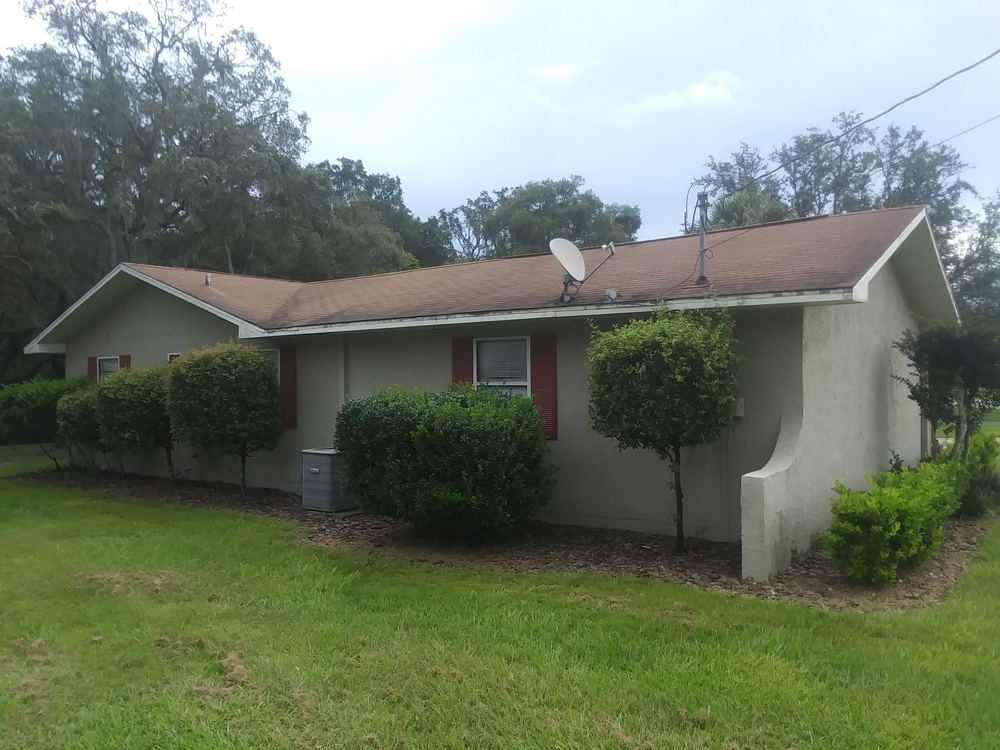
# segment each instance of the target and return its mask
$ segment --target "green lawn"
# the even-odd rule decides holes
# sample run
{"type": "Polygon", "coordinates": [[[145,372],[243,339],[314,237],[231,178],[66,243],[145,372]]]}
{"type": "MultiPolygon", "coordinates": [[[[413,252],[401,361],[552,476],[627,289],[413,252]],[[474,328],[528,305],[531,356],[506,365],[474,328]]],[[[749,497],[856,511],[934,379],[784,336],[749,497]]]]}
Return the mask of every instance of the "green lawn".
{"type": "Polygon", "coordinates": [[[1000,748],[1000,526],[988,535],[978,560],[949,603],[935,610],[870,615],[838,614],[636,579],[580,575],[521,576],[471,572],[298,546],[293,527],[259,517],[143,501],[86,497],[64,490],[0,481],[0,748],[579,748],[1000,748]]]}
{"type": "MultiPolygon", "coordinates": [[[[978,433],[989,435],[995,438],[1000,438],[1000,425],[985,424],[980,426],[977,432],[978,433]]],[[[939,427],[937,431],[937,437],[941,438],[954,437],[954,430],[949,431],[942,427],[939,427]]]]}

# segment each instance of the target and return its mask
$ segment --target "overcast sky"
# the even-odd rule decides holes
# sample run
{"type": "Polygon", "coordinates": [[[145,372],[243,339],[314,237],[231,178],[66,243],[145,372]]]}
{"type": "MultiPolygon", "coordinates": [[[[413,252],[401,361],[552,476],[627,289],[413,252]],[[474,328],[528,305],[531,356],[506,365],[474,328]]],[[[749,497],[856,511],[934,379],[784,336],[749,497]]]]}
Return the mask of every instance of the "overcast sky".
{"type": "MultiPolygon", "coordinates": [[[[822,2],[544,2],[452,0],[401,1],[231,0],[228,24],[252,27],[280,59],[295,109],[310,115],[311,159],[361,158],[369,170],[400,175],[407,203],[420,217],[457,205],[482,190],[579,173],[604,200],[638,204],[643,214],[642,239],[678,233],[686,190],[709,154],[722,158],[744,141],[768,150],[810,125],[826,126],[841,109],[873,114],[1000,47],[1000,2],[993,0],[822,2]]],[[[933,143],[1000,113],[1000,57],[895,111],[883,121],[923,128],[933,143]]],[[[969,164],[968,179],[986,196],[1000,188],[1000,119],[952,142],[969,164]]],[[[0,49],[44,40],[44,28],[23,18],[18,0],[0,0],[0,49]]]]}

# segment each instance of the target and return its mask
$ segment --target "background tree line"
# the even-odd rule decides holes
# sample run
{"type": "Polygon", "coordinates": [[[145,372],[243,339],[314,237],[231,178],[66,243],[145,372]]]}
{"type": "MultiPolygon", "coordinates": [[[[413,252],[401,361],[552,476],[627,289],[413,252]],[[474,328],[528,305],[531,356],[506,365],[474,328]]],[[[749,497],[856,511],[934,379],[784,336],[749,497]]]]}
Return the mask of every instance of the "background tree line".
{"type": "Polygon", "coordinates": [[[277,60],[253,32],[239,27],[216,35],[208,30],[218,15],[214,0],[151,0],[148,13],[100,11],[93,0],[29,0],[24,10],[46,21],[51,41],[38,47],[17,49],[0,59],[0,384],[24,379],[38,373],[61,375],[60,358],[22,357],[19,352],[32,337],[118,263],[132,261],[306,280],[333,278],[541,250],[556,233],[587,243],[634,238],[641,221],[637,207],[605,204],[576,177],[484,193],[459,208],[422,220],[406,207],[399,177],[367,173],[362,162],[348,159],[307,165],[301,161],[308,147],[306,114],[293,112],[277,60]]]}
{"type": "Polygon", "coordinates": [[[931,144],[916,126],[906,130],[891,124],[883,130],[858,124],[864,119],[859,112],[838,114],[831,129],[810,128],[764,155],[760,149],[744,143],[724,161],[709,156],[705,174],[695,182],[705,187],[713,201],[709,219],[713,230],[794,218],[922,204],[927,206],[936,241],[960,308],[977,315],[1000,319],[1000,193],[983,202],[983,213],[977,217],[965,204],[969,198],[979,198],[979,193],[962,175],[967,166],[954,148],[943,143],[931,144]]]}

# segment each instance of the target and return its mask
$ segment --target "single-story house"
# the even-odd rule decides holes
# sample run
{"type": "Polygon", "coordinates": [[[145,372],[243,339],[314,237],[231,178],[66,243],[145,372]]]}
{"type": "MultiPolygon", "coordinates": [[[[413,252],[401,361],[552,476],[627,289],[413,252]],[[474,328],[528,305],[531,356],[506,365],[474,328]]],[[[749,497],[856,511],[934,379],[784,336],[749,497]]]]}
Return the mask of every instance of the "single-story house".
{"type": "MultiPolygon", "coordinates": [[[[925,209],[917,206],[788,221],[707,234],[707,285],[697,283],[698,237],[686,236],[624,244],[567,302],[561,299],[563,270],[552,255],[539,254],[308,283],[136,264],[119,265],[25,348],[28,353],[66,353],[66,375],[99,378],[119,367],[161,364],[184,352],[224,341],[241,340],[267,350],[277,361],[287,429],[278,448],[249,460],[248,483],[298,492],[300,485],[300,450],[331,445],[338,407],[346,400],[392,384],[440,390],[454,381],[497,382],[534,398],[551,438],[550,460],[558,469],[554,498],[539,516],[549,522],[671,533],[673,508],[666,466],[649,451],[621,451],[589,428],[586,358],[591,322],[604,327],[649,314],[658,304],[683,310],[723,304],[734,309],[743,361],[734,423],[717,442],[684,452],[686,533],[742,544],[744,577],[764,580],[788,564],[796,550],[805,550],[828,524],[833,483],[863,486],[865,476],[886,467],[892,449],[911,463],[927,452],[931,435],[895,375],[906,374],[905,360],[892,346],[905,330],[958,318],[925,209]]],[[[181,475],[194,479],[236,481],[236,460],[180,446],[174,459],[181,475]]],[[[165,474],[163,456],[125,456],[128,472],[165,474]]],[[[607,257],[600,247],[582,251],[590,270],[607,257]]]]}

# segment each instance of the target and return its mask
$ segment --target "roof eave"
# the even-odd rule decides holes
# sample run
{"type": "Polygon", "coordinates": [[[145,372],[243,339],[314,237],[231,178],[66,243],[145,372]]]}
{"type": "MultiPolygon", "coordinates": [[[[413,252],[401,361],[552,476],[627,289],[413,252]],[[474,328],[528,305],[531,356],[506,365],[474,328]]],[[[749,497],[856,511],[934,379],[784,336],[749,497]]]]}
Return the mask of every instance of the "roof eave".
{"type": "Polygon", "coordinates": [[[661,306],[671,309],[704,309],[714,307],[746,307],[790,305],[839,304],[861,301],[855,299],[850,288],[736,295],[628,303],[579,305],[545,308],[464,313],[445,315],[373,320],[286,327],[268,330],[244,338],[265,338],[445,326],[491,322],[540,320],[611,315],[646,314],[661,306]]]}
{"type": "Polygon", "coordinates": [[[943,315],[938,317],[942,323],[946,317],[951,322],[960,322],[960,315],[951,285],[948,279],[927,213],[926,207],[920,211],[903,231],[853,287],[852,294],[857,301],[867,302],[869,284],[876,275],[896,254],[899,249],[910,236],[921,227],[925,230],[930,241],[934,255],[939,279],[947,293],[947,310],[940,310],[943,315]]]}
{"type": "Polygon", "coordinates": [[[156,279],[125,264],[119,264],[100,281],[58,317],[37,336],[23,348],[24,354],[44,354],[65,353],[65,342],[50,342],[46,340],[54,330],[70,317],[112,281],[123,274],[139,280],[237,326],[240,338],[252,338],[264,333],[264,329],[156,279]]]}

